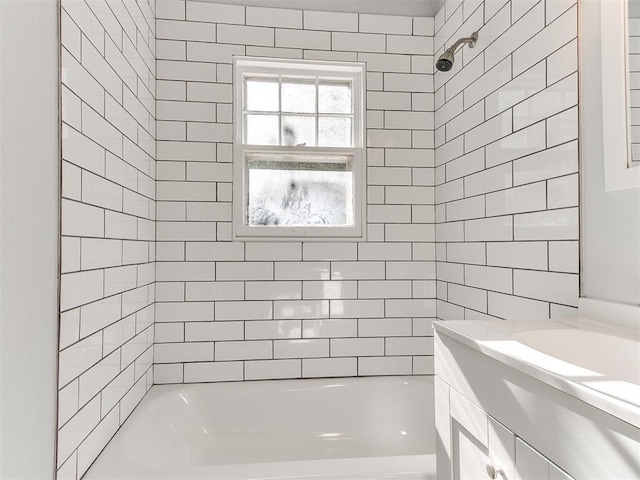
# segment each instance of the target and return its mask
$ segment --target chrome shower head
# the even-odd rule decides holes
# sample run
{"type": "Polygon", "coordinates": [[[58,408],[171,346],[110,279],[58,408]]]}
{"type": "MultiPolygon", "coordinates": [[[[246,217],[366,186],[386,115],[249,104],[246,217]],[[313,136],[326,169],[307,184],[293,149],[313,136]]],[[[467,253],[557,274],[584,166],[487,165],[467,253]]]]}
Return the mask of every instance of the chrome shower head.
{"type": "Polygon", "coordinates": [[[462,38],[458,40],[441,55],[436,63],[436,67],[438,71],[446,72],[452,69],[455,59],[454,54],[459,45],[466,43],[470,45],[468,46],[471,48],[475,47],[478,37],[478,32],[473,32],[471,36],[472,37],[462,38]]]}

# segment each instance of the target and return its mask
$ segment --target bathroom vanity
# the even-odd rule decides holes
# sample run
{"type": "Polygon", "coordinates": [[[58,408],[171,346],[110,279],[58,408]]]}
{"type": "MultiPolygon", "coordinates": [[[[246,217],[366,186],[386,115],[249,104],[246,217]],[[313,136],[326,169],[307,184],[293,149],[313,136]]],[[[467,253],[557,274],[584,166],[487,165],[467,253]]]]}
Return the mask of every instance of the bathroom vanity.
{"type": "Polygon", "coordinates": [[[640,479],[640,347],[637,330],[616,327],[578,318],[560,321],[457,321],[435,322],[437,464],[439,480],[460,479],[541,480],[640,479]]]}

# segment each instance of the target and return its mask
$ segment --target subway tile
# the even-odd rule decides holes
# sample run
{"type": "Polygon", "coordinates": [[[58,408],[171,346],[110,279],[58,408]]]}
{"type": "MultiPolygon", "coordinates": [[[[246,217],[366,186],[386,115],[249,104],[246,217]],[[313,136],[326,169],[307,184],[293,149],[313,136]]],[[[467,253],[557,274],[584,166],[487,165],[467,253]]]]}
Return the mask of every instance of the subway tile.
{"type": "Polygon", "coordinates": [[[536,35],[530,39],[513,53],[513,63],[514,75],[517,75],[539,61],[549,56],[557,50],[558,46],[563,45],[576,38],[578,25],[577,12],[577,6],[574,6],[559,18],[549,24],[536,35]]]}
{"type": "Polygon", "coordinates": [[[206,321],[212,321],[214,318],[214,302],[164,302],[156,304],[156,322],[183,322],[206,321]]]}
{"type": "Polygon", "coordinates": [[[486,166],[491,167],[505,163],[544,150],[546,146],[547,136],[549,132],[545,130],[545,122],[539,122],[529,127],[514,133],[486,146],[486,166]]]}
{"type": "Polygon", "coordinates": [[[298,30],[280,29],[276,29],[275,47],[298,48],[321,50],[331,50],[331,33],[322,31],[298,30]]]}
{"type": "Polygon", "coordinates": [[[508,189],[486,195],[486,212],[487,216],[496,216],[514,213],[545,210],[547,206],[547,187],[544,182],[539,182],[532,184],[508,189]]]}
{"type": "Polygon", "coordinates": [[[369,299],[408,298],[412,298],[412,286],[410,281],[358,281],[358,299],[369,299]]]}
{"type": "Polygon", "coordinates": [[[193,22],[198,22],[225,23],[232,24],[245,24],[245,7],[238,5],[228,5],[204,2],[204,3],[190,1],[186,3],[186,19],[193,22]]]}
{"type": "Polygon", "coordinates": [[[367,108],[370,110],[394,110],[396,111],[401,110],[410,111],[412,108],[411,104],[412,100],[411,94],[406,92],[395,92],[385,91],[383,92],[367,91],[367,108]]]}
{"type": "Polygon", "coordinates": [[[578,275],[560,273],[514,270],[514,294],[520,296],[576,307],[579,295],[579,282],[578,275]]]}
{"type": "Polygon", "coordinates": [[[216,65],[209,63],[203,63],[209,61],[216,61],[216,57],[210,52],[202,48],[192,47],[192,45],[201,45],[189,42],[187,46],[187,57],[189,61],[175,61],[157,60],[157,75],[159,79],[164,80],[184,81],[207,82],[216,82],[216,65]],[[199,63],[193,60],[201,60],[199,63]]]}
{"type": "Polygon", "coordinates": [[[464,283],[464,265],[451,263],[439,262],[437,264],[437,277],[438,281],[460,283],[464,283]]]}
{"type": "MultiPolygon", "coordinates": [[[[358,260],[367,261],[380,261],[389,260],[394,261],[411,260],[411,243],[371,243],[361,243],[358,247],[358,260]]],[[[336,275],[336,271],[334,269],[332,277],[342,276],[344,280],[344,274],[340,275],[336,275]]],[[[343,270],[349,263],[342,263],[343,270]]],[[[371,265],[370,268],[376,268],[371,265]]]]}
{"type": "Polygon", "coordinates": [[[303,12],[300,10],[294,10],[278,8],[270,8],[246,6],[246,24],[251,25],[271,27],[278,27],[294,29],[302,29],[303,19],[303,12]]]}
{"type": "Polygon", "coordinates": [[[387,40],[387,53],[408,54],[426,55],[433,51],[433,38],[428,36],[391,35],[388,35],[387,40]]]}
{"type": "Polygon", "coordinates": [[[357,250],[358,246],[354,243],[315,243],[305,242],[303,245],[303,261],[343,261],[356,260],[358,252],[357,250]]]}
{"type": "Polygon", "coordinates": [[[278,300],[274,302],[274,319],[287,319],[289,318],[300,319],[329,318],[329,300],[278,300]]]}
{"type": "Polygon", "coordinates": [[[316,358],[312,359],[302,359],[302,378],[327,377],[345,377],[356,376],[358,372],[358,358],[316,358]]]}
{"type": "Polygon", "coordinates": [[[512,164],[506,163],[466,177],[464,179],[464,194],[468,197],[512,187],[512,164]]]}
{"type": "Polygon", "coordinates": [[[380,53],[358,52],[358,60],[367,64],[367,72],[386,72],[411,73],[411,58],[405,55],[380,53]]]}
{"type": "Polygon", "coordinates": [[[61,282],[60,286],[61,294],[61,311],[63,311],[95,301],[102,298],[104,290],[104,276],[102,270],[92,270],[94,271],[72,273],[68,273],[61,276],[61,282]]]}
{"type": "MultiPolygon", "coordinates": [[[[227,321],[223,322],[207,321],[201,322],[186,322],[184,325],[184,341],[188,342],[219,341],[244,340],[244,322],[240,321],[227,321]]],[[[156,329],[163,325],[157,323],[156,329]]]]}
{"type": "Polygon", "coordinates": [[[502,268],[471,265],[465,265],[465,284],[474,287],[504,293],[513,293],[512,269],[506,268],[502,268]]]}
{"type": "Polygon", "coordinates": [[[330,318],[357,318],[362,317],[371,318],[384,317],[384,300],[330,300],[330,318]]]}
{"type": "Polygon", "coordinates": [[[303,282],[303,297],[306,299],[354,299],[358,297],[357,286],[357,282],[353,281],[334,281],[307,281],[303,282]]]}
{"type": "Polygon", "coordinates": [[[363,376],[398,375],[410,375],[412,372],[412,359],[409,355],[404,357],[368,357],[358,359],[358,375],[363,376]]]}
{"type": "MultiPolygon", "coordinates": [[[[204,23],[191,21],[171,20],[158,19],[156,22],[157,28],[156,34],[158,39],[171,40],[190,40],[202,42],[216,42],[216,26],[204,23]]],[[[188,6],[193,3],[188,2],[188,6]]]]}
{"type": "Polygon", "coordinates": [[[302,263],[286,262],[275,262],[275,280],[329,280],[331,275],[330,264],[329,262],[306,262],[302,263]]]}
{"type": "Polygon", "coordinates": [[[356,319],[348,319],[307,319],[302,321],[302,333],[304,338],[329,338],[352,337],[356,337],[358,333],[358,325],[356,319]]]}
{"type": "Polygon", "coordinates": [[[240,261],[244,260],[244,248],[243,244],[222,242],[186,242],[186,261],[240,261]]]}
{"type": "Polygon", "coordinates": [[[433,355],[433,339],[430,337],[392,337],[386,339],[386,355],[391,356],[414,355],[433,355]]]}
{"type": "Polygon", "coordinates": [[[382,338],[350,338],[346,339],[331,339],[331,357],[361,357],[380,356],[384,355],[385,347],[385,340],[382,338]]]}
{"type": "Polygon", "coordinates": [[[215,361],[242,360],[250,360],[273,359],[273,348],[272,341],[262,340],[260,341],[242,341],[220,342],[216,342],[215,357],[215,361]]]}
{"type": "Polygon", "coordinates": [[[513,164],[513,169],[514,185],[518,185],[574,173],[578,171],[578,145],[577,141],[573,141],[517,160],[513,164]]]}
{"type": "Polygon", "coordinates": [[[404,337],[411,336],[412,332],[412,322],[410,318],[378,318],[370,319],[362,318],[358,320],[358,332],[361,337],[386,337],[399,336],[404,337]]]}
{"type": "Polygon", "coordinates": [[[195,383],[229,381],[238,381],[243,379],[243,362],[217,362],[200,362],[186,363],[184,367],[184,383],[195,383]]]}
{"type": "Polygon", "coordinates": [[[402,35],[412,35],[413,31],[413,22],[411,17],[402,16],[382,15],[361,14],[359,20],[359,32],[380,33],[402,35]]]}
{"type": "Polygon", "coordinates": [[[183,362],[206,361],[212,361],[214,352],[214,342],[186,342],[184,343],[172,343],[156,344],[154,347],[154,363],[172,363],[183,362]]]}
{"type": "Polygon", "coordinates": [[[547,129],[547,146],[552,147],[578,138],[578,108],[577,106],[550,118],[546,119],[547,129]]]}
{"type": "MultiPolygon", "coordinates": [[[[245,329],[245,340],[276,339],[298,339],[302,337],[302,333],[301,320],[276,320],[272,321],[246,322],[245,329]]],[[[277,343],[274,347],[278,350],[277,343]]],[[[275,357],[278,357],[277,352],[275,357]]]]}
{"type": "Polygon", "coordinates": [[[516,130],[520,129],[568,108],[577,105],[578,95],[577,72],[551,86],[539,93],[520,103],[513,108],[513,126],[516,130]]]}
{"type": "Polygon", "coordinates": [[[186,2],[182,0],[157,0],[156,5],[156,17],[160,19],[171,19],[184,20],[186,13],[186,2]]]}
{"type": "Polygon", "coordinates": [[[494,316],[510,320],[534,320],[545,319],[549,317],[549,305],[548,303],[521,297],[493,292],[488,292],[488,313],[494,316]]]}
{"type": "Polygon", "coordinates": [[[527,41],[538,32],[544,28],[544,3],[539,3],[522,17],[494,42],[485,49],[485,68],[490,68],[527,41]]]}
{"type": "MultiPolygon", "coordinates": [[[[490,119],[469,131],[464,134],[465,150],[467,152],[477,149],[505,136],[512,133],[513,124],[512,117],[516,115],[511,113],[513,112],[509,110],[490,119]]],[[[522,128],[527,125],[521,125],[522,128]]]]}
{"type": "Polygon", "coordinates": [[[487,312],[487,292],[488,291],[455,284],[448,284],[448,301],[454,304],[482,312],[487,312]]]}
{"type": "MultiPolygon", "coordinates": [[[[578,70],[578,66],[577,39],[570,42],[547,57],[547,84],[550,85],[578,70]]],[[[560,2],[548,2],[551,3],[562,3],[560,2]]]]}
{"type": "Polygon", "coordinates": [[[102,356],[102,333],[98,332],[80,341],[61,351],[59,355],[59,365],[58,369],[59,373],[58,383],[59,387],[64,386],[76,378],[87,369],[91,367],[101,360],[102,356]]]}
{"type": "Polygon", "coordinates": [[[221,321],[248,320],[267,320],[273,318],[274,308],[271,301],[231,301],[227,302],[216,302],[215,311],[215,321],[221,321]]]}
{"type": "Polygon", "coordinates": [[[253,280],[273,280],[273,263],[265,262],[246,262],[219,262],[216,266],[216,272],[217,280],[224,280],[231,281],[238,280],[242,281],[253,280]]]}
{"type": "Polygon", "coordinates": [[[358,32],[358,15],[354,13],[350,13],[323,11],[314,11],[306,10],[304,13],[304,29],[309,30],[341,31],[358,32]]]}
{"type": "Polygon", "coordinates": [[[565,209],[552,210],[518,215],[514,216],[514,240],[575,240],[579,238],[579,217],[577,208],[569,208],[565,209]]]}
{"type": "Polygon", "coordinates": [[[501,242],[499,243],[487,243],[486,247],[487,255],[487,265],[538,270],[547,270],[547,242],[501,242]]]}
{"type": "Polygon", "coordinates": [[[302,377],[302,366],[300,359],[293,359],[289,360],[267,360],[245,361],[244,368],[245,380],[281,379],[298,378],[302,377]]]}
{"type": "Polygon", "coordinates": [[[385,299],[385,316],[392,318],[395,317],[436,317],[436,305],[434,300],[430,299],[385,299]]]}
{"type": "Polygon", "coordinates": [[[274,359],[297,358],[304,358],[329,357],[329,339],[297,339],[295,340],[275,340],[273,345],[274,351],[274,359]]]}
{"type": "Polygon", "coordinates": [[[67,459],[100,421],[100,397],[97,396],[81,409],[72,419],[59,429],[58,434],[58,466],[61,466],[62,462],[67,459]]]}
{"type": "MultiPolygon", "coordinates": [[[[450,243],[446,245],[446,255],[447,261],[456,263],[475,264],[481,265],[486,264],[487,259],[486,250],[486,243],[468,242],[463,243],[450,243]]],[[[506,244],[498,244],[502,246],[506,244]]]]}
{"type": "MultiPolygon", "coordinates": [[[[387,40],[386,35],[366,33],[350,33],[332,32],[332,49],[342,51],[367,52],[385,53],[387,40]]],[[[304,12],[308,14],[313,12],[304,12]]]]}
{"type": "Polygon", "coordinates": [[[547,184],[548,209],[571,207],[577,207],[579,204],[579,182],[578,175],[574,174],[549,180],[547,184]]]}
{"type": "Polygon", "coordinates": [[[220,43],[267,46],[274,47],[275,37],[274,29],[262,27],[219,24],[217,26],[217,42],[220,43]]]}
{"type": "Polygon", "coordinates": [[[162,364],[154,363],[154,382],[158,384],[183,383],[183,372],[184,368],[182,363],[175,364],[162,364]]]}
{"type": "Polygon", "coordinates": [[[302,260],[302,243],[249,242],[245,245],[246,253],[246,259],[249,261],[298,261],[302,260]]]}
{"type": "Polygon", "coordinates": [[[567,241],[565,242],[549,242],[549,270],[558,272],[579,273],[579,246],[577,241],[567,241]]]}
{"type": "Polygon", "coordinates": [[[296,281],[265,281],[261,282],[245,282],[245,300],[298,300],[302,298],[302,282],[296,281]]]}

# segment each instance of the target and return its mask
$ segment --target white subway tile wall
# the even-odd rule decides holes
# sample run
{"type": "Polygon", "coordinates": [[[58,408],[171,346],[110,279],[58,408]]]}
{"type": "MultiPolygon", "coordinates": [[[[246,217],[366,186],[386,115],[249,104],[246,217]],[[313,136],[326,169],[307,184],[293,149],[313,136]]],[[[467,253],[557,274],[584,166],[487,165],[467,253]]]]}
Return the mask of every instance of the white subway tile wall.
{"type": "MultiPolygon", "coordinates": [[[[136,2],[79,0],[62,0],[61,16],[62,28],[62,234],[61,321],[59,374],[59,395],[58,470],[61,477],[79,479],[153,384],[153,362],[155,282],[155,233],[156,118],[155,0],[141,0],[136,2]]],[[[174,335],[172,331],[164,330],[161,335],[174,335]]]]}
{"type": "Polygon", "coordinates": [[[157,0],[157,151],[157,253],[155,381],[161,383],[394,374],[426,374],[433,373],[431,320],[436,317],[433,123],[433,19],[383,16],[222,5],[179,0],[157,0]],[[368,171],[368,241],[351,243],[285,242],[234,242],[231,237],[232,65],[233,55],[359,61],[367,63],[368,171]]]}
{"type": "MultiPolygon", "coordinates": [[[[629,43],[628,41],[629,55],[628,61],[629,67],[629,81],[630,115],[630,130],[631,156],[632,166],[640,166],[640,103],[638,100],[640,97],[640,18],[629,18],[628,27],[629,43]]],[[[630,16],[635,16],[638,14],[633,8],[630,12],[630,16]]],[[[563,57],[559,57],[558,62],[558,67],[562,66],[563,57]]],[[[574,52],[568,51],[565,56],[571,55],[574,52]]]]}
{"type": "Polygon", "coordinates": [[[463,47],[456,55],[456,63],[449,73],[435,73],[435,173],[437,278],[438,318],[446,320],[488,318],[539,319],[574,311],[579,294],[578,200],[577,35],[577,6],[575,1],[551,0],[544,2],[450,0],[436,17],[434,44],[435,57],[458,38],[479,30],[479,40],[475,48],[463,47]]]}

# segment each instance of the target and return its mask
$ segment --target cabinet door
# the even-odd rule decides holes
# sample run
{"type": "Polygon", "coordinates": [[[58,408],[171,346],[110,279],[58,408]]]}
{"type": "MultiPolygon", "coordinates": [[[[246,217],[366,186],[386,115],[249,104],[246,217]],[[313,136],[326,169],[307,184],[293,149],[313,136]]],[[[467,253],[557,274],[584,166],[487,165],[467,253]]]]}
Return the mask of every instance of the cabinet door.
{"type": "Polygon", "coordinates": [[[493,470],[496,480],[514,480],[515,437],[513,433],[489,416],[482,410],[451,388],[450,393],[451,440],[452,477],[455,480],[486,480],[490,478],[489,471],[493,470]]]}
{"type": "Polygon", "coordinates": [[[571,477],[541,454],[526,443],[521,438],[516,438],[515,469],[516,471],[515,480],[573,480],[571,477]]]}

